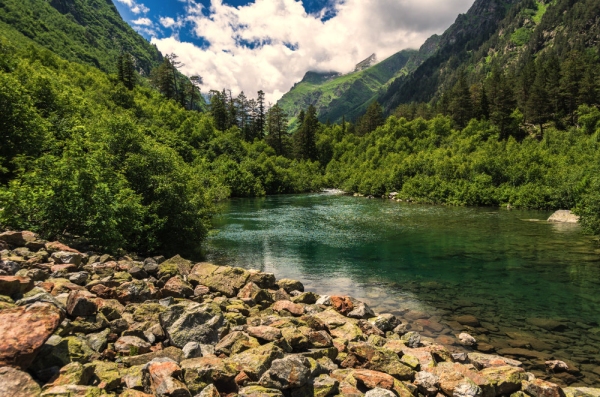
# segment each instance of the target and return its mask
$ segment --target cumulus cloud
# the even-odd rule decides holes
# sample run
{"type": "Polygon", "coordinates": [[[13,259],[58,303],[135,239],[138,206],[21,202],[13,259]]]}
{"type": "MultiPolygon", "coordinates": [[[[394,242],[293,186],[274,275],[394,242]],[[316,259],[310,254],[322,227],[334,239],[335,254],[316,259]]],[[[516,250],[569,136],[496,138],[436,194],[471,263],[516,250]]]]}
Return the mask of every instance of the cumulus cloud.
{"type": "Polygon", "coordinates": [[[190,26],[196,36],[203,39],[205,46],[180,41],[177,34],[164,38],[152,40],[163,53],[176,53],[185,65],[181,71],[188,75],[198,74],[204,77],[204,90],[228,88],[235,93],[242,91],[251,96],[261,89],[267,94],[267,100],[275,102],[310,70],[349,72],[355,64],[374,53],[381,60],[405,48],[418,48],[431,34],[440,33],[452,23],[458,14],[467,10],[474,0],[332,0],[317,14],[307,14],[301,2],[294,0],[260,0],[238,7],[223,4],[222,0],[212,0],[209,9],[192,0],[188,0],[186,17],[178,23],[171,17],[160,18],[160,23],[167,28],[181,27],[184,22],[190,26]]]}
{"type": "Polygon", "coordinates": [[[138,3],[134,0],[116,0],[119,2],[125,5],[129,8],[132,13],[137,14],[145,14],[147,13],[151,10],[143,4],[139,3],[138,3]]]}
{"type": "Polygon", "coordinates": [[[133,24],[141,26],[153,26],[153,22],[148,18],[144,18],[139,18],[135,20],[132,21],[133,24]]]}

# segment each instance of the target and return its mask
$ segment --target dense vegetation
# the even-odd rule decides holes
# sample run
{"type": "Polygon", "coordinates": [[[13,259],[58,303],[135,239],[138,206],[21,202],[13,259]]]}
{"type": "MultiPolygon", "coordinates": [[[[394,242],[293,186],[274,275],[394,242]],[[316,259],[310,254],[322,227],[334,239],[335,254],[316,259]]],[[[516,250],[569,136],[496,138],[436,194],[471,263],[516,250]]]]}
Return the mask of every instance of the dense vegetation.
{"type": "Polygon", "coordinates": [[[0,32],[0,141],[0,224],[10,227],[32,229],[49,238],[64,235],[78,236],[97,246],[113,249],[120,248],[144,251],[180,252],[196,248],[207,232],[214,202],[230,196],[244,196],[311,191],[319,187],[318,165],[309,161],[301,162],[278,156],[270,146],[259,140],[248,142],[242,138],[242,131],[235,125],[224,131],[218,131],[210,114],[185,109],[177,100],[166,98],[142,79],[129,90],[126,68],[110,75],[92,67],[67,61],[33,43],[12,29],[4,27],[0,32]]]}

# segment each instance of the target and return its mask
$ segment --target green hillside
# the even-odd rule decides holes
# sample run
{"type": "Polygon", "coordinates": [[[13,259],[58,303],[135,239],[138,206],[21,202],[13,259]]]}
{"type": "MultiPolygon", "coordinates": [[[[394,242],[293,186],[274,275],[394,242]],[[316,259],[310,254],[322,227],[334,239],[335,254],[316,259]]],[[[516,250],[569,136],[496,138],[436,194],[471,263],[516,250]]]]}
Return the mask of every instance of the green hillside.
{"type": "Polygon", "coordinates": [[[415,50],[403,50],[376,64],[363,70],[343,75],[334,72],[328,73],[308,72],[302,81],[298,83],[277,102],[291,117],[291,125],[294,126],[295,118],[301,110],[312,104],[316,107],[319,120],[323,121],[339,122],[344,115],[349,121],[363,113],[368,105],[389,82],[395,78],[409,73],[420,61],[423,55],[415,50]]]}
{"type": "Polygon", "coordinates": [[[117,58],[122,51],[127,52],[135,57],[137,70],[147,75],[162,59],[160,52],[129,26],[121,17],[111,0],[53,0],[49,1],[33,0],[0,0],[0,21],[9,25],[30,39],[68,60],[87,64],[108,72],[114,72],[117,58]]]}

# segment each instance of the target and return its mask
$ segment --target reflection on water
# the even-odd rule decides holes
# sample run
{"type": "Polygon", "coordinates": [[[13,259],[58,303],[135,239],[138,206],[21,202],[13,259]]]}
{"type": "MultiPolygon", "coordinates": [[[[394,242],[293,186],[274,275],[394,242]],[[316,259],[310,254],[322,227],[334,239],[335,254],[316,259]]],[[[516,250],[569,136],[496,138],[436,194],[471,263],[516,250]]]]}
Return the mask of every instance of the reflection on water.
{"type": "Polygon", "coordinates": [[[598,358],[600,310],[600,248],[590,239],[581,234],[577,225],[552,224],[545,222],[550,212],[417,205],[328,194],[315,194],[232,200],[226,203],[216,225],[218,232],[209,239],[206,247],[208,259],[216,263],[253,268],[275,273],[279,277],[302,279],[306,287],[318,293],[343,293],[362,299],[379,311],[426,313],[442,323],[457,326],[451,319],[462,314],[474,315],[490,327],[470,330],[481,341],[497,351],[520,343],[508,344],[506,334],[516,330],[538,333],[551,340],[544,350],[573,359],[581,370],[576,382],[600,383],[592,371],[599,365],[598,358]],[[550,319],[568,324],[560,333],[529,324],[525,320],[531,318],[550,319]]]}

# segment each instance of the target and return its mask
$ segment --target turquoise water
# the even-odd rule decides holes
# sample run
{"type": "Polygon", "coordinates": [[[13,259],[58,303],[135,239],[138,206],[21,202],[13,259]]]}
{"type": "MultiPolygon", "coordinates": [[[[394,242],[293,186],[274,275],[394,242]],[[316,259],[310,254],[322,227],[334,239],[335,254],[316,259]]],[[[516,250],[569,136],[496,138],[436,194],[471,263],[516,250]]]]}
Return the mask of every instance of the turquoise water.
{"type": "MultiPolygon", "coordinates": [[[[446,326],[453,317],[463,314],[474,314],[479,320],[544,337],[552,344],[552,351],[560,350],[565,358],[577,357],[585,368],[584,380],[597,384],[591,366],[598,365],[596,332],[600,321],[600,248],[596,242],[582,234],[578,225],[553,224],[545,222],[551,212],[417,205],[377,199],[369,199],[327,194],[310,194],[234,200],[224,203],[222,215],[216,220],[216,233],[211,236],[206,246],[208,259],[216,263],[253,268],[275,273],[278,278],[286,277],[302,280],[307,288],[322,294],[347,294],[366,301],[377,310],[401,314],[408,310],[425,313],[446,326]],[[527,325],[525,320],[533,317],[557,320],[567,325],[559,334],[527,325]],[[582,346],[575,351],[569,341],[577,339],[582,346]]],[[[498,349],[506,344],[504,330],[491,332],[482,328],[471,331],[498,349]]]]}

